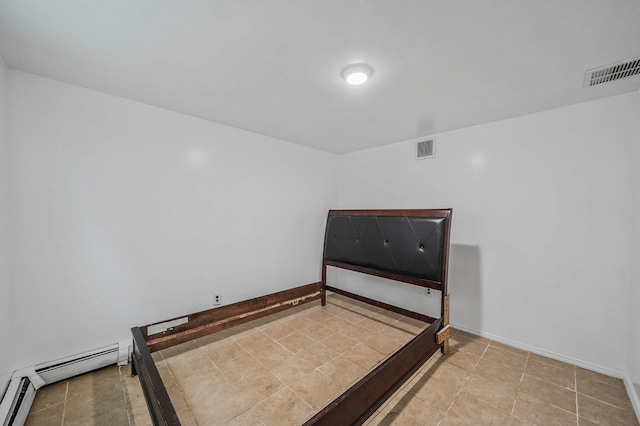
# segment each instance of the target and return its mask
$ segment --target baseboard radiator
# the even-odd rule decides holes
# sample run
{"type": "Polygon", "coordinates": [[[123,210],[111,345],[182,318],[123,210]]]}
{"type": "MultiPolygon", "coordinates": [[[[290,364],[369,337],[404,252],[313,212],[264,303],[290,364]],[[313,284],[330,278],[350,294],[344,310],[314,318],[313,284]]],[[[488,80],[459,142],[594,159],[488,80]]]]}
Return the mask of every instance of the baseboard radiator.
{"type": "Polygon", "coordinates": [[[132,342],[126,341],[117,344],[91,351],[19,370],[14,373],[7,389],[0,402],[0,426],[20,426],[24,424],[38,389],[44,386],[114,364],[125,365],[129,360],[132,342]]]}
{"type": "Polygon", "coordinates": [[[19,377],[11,380],[0,405],[0,417],[3,421],[3,426],[23,425],[35,396],[36,390],[28,377],[19,377]]]}

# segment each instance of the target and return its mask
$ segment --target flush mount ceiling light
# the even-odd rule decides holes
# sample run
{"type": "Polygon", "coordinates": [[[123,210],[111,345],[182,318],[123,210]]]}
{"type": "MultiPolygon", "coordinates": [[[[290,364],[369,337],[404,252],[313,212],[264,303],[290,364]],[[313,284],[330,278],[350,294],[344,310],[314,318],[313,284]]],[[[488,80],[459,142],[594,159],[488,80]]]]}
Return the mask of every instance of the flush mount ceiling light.
{"type": "Polygon", "coordinates": [[[373,72],[372,68],[366,64],[353,64],[346,67],[343,71],[342,75],[346,82],[352,85],[360,85],[367,81],[371,76],[373,72]]]}

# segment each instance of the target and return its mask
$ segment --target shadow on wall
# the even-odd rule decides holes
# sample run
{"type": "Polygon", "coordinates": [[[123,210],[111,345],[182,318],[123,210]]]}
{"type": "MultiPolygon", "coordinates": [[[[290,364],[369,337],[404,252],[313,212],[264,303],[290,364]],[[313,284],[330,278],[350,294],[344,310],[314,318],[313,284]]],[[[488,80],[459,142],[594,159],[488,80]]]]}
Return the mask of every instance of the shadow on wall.
{"type": "Polygon", "coordinates": [[[480,250],[479,246],[451,244],[450,248],[449,271],[449,292],[451,296],[451,322],[454,327],[458,326],[469,331],[482,331],[482,280],[480,250]]]}

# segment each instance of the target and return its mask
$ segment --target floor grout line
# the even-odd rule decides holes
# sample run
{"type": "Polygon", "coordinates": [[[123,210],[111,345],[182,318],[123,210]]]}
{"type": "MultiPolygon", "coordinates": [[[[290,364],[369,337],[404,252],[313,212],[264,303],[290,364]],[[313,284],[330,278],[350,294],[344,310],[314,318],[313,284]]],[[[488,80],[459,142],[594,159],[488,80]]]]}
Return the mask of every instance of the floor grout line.
{"type": "Polygon", "coordinates": [[[67,402],[68,398],[69,386],[69,382],[67,379],[65,386],[65,395],[63,409],[61,421],[61,426],[64,426],[64,422],[66,411],[67,402]]]}

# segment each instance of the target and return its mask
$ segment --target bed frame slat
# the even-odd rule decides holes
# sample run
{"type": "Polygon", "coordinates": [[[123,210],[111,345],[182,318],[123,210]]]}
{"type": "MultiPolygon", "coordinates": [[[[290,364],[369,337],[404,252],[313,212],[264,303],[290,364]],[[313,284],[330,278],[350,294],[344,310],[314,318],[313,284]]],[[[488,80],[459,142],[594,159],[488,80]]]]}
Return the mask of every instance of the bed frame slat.
{"type": "Polygon", "coordinates": [[[332,266],[353,271],[381,277],[393,280],[407,283],[423,287],[426,287],[437,290],[442,290],[442,286],[440,282],[437,282],[390,272],[378,270],[357,265],[342,262],[327,260],[324,263],[328,266],[332,266]]]}
{"type": "Polygon", "coordinates": [[[369,298],[334,287],[326,285],[325,289],[334,293],[343,295],[356,300],[397,313],[402,315],[420,320],[430,324],[436,321],[436,319],[429,316],[402,308],[369,298]]]}

